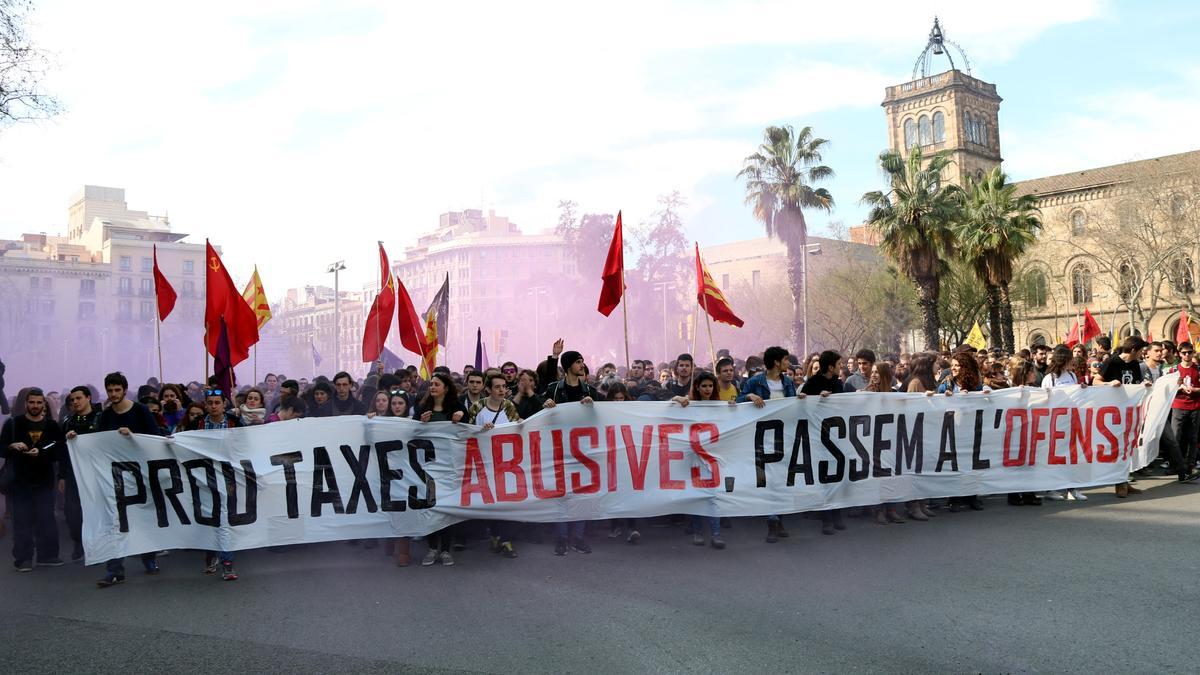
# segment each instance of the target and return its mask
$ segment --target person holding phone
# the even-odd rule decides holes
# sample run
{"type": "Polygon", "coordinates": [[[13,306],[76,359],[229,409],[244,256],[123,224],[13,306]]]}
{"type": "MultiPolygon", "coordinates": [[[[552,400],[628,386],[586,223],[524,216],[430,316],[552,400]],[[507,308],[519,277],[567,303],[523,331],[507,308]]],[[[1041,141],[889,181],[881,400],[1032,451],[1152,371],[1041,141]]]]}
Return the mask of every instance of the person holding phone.
{"type": "Polygon", "coordinates": [[[29,388],[24,395],[24,414],[7,420],[0,430],[0,447],[7,462],[11,463],[11,483],[8,489],[11,498],[14,533],[13,546],[14,566],[19,573],[32,571],[35,552],[38,566],[62,566],[63,562],[59,556],[59,540],[55,512],[56,469],[65,446],[61,428],[47,414],[47,402],[42,389],[29,388]]]}

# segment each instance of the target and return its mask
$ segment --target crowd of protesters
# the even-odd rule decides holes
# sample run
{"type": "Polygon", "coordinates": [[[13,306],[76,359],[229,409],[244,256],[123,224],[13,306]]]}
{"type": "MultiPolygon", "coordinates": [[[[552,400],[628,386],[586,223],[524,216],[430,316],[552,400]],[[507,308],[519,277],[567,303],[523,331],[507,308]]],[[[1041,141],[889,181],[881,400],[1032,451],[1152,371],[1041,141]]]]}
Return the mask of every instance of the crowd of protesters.
{"type": "MultiPolygon", "coordinates": [[[[863,391],[953,395],[1012,387],[1048,387],[1148,384],[1167,373],[1179,373],[1180,383],[1157,461],[1114,487],[1118,499],[1141,492],[1129,483],[1159,468],[1186,484],[1197,480],[1197,437],[1200,432],[1200,376],[1192,343],[1149,342],[1135,336],[1125,339],[1115,351],[1106,337],[1097,338],[1094,348],[1039,345],[1013,355],[963,346],[953,352],[879,355],[867,348],[848,356],[829,350],[796,358],[779,346],[741,360],[721,350],[711,368],[701,369],[690,354],[682,354],[667,364],[635,359],[626,369],[607,362],[592,370],[583,355],[555,341],[550,354],[532,370],[510,361],[482,371],[466,365],[459,373],[441,365],[425,380],[413,366],[393,372],[378,371],[358,381],[346,372],[307,381],[269,373],[260,384],[231,391],[195,382],[184,385],[150,380],[130,396],[129,383],[120,372],[105,376],[103,395],[91,385],[76,385],[65,394],[28,387],[16,393],[0,435],[4,464],[0,477],[6,513],[0,519],[0,538],[11,528],[15,570],[61,566],[57,511],[61,509],[72,546],[71,562],[83,561],[80,496],[65,444],[78,435],[111,430],[124,434],[167,434],[285,422],[296,418],[353,415],[411,418],[423,423],[444,422],[472,424],[487,428],[516,423],[562,403],[605,401],[670,401],[685,407],[692,401],[722,401],[763,406],[769,399],[863,391]]],[[[481,521],[456,524],[424,537],[420,565],[454,565],[454,555],[474,539],[487,539],[491,552],[506,558],[517,558],[516,539],[539,543],[552,530],[555,555],[591,553],[584,521],[541,524],[481,521]]],[[[983,510],[982,495],[880,505],[855,511],[883,525],[933,519],[941,511],[983,510]]],[[[696,546],[726,547],[721,531],[734,525],[728,518],[675,516],[657,519],[656,525],[683,531],[696,546]]],[[[1079,489],[1006,495],[1009,505],[1039,505],[1044,500],[1087,500],[1079,489]]],[[[232,552],[205,551],[203,571],[231,581],[237,578],[232,552]]],[[[643,520],[624,518],[606,522],[607,536],[636,544],[642,540],[643,520]]],[[[383,552],[399,566],[413,561],[412,538],[384,540],[383,552]]],[[[845,509],[816,513],[823,534],[832,535],[847,528],[845,509]]],[[[765,540],[769,544],[789,536],[783,514],[767,516],[765,540]]],[[[109,560],[100,588],[125,581],[123,560],[109,560]]],[[[159,573],[158,554],[147,553],[140,560],[146,574],[159,573]]],[[[379,540],[353,541],[348,544],[375,549],[379,540]]]]}

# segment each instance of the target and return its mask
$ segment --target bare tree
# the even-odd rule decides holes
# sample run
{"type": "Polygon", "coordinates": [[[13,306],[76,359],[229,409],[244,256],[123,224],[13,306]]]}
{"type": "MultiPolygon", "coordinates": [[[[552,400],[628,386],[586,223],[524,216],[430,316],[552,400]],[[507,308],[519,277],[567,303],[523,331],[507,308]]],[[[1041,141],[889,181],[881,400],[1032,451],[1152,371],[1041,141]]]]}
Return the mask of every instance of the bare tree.
{"type": "Polygon", "coordinates": [[[21,122],[50,118],[62,110],[60,102],[42,89],[41,84],[49,67],[49,61],[45,53],[33,46],[26,31],[26,25],[33,6],[32,0],[0,0],[0,128],[21,122]]]}

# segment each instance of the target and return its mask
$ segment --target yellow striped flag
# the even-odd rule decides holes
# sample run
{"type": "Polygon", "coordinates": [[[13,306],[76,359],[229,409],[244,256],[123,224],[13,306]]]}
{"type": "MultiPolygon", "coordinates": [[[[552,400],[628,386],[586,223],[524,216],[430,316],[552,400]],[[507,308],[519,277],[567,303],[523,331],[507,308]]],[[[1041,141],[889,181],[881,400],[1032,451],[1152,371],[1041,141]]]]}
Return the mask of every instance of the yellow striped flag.
{"type": "Polygon", "coordinates": [[[260,331],[272,317],[271,310],[256,265],[253,274],[243,292],[243,297],[255,313],[257,320],[257,326],[260,331]]]}

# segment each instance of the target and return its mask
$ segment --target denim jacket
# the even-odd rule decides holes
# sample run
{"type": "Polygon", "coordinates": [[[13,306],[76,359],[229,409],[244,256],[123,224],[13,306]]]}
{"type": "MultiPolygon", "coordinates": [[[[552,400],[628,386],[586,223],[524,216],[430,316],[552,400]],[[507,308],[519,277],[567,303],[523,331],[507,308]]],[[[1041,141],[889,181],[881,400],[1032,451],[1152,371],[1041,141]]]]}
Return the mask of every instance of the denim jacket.
{"type": "MultiPolygon", "coordinates": [[[[740,393],[736,400],[740,403],[748,401],[748,396],[753,393],[766,401],[771,397],[765,371],[756,374],[748,379],[743,385],[740,393]]],[[[783,393],[785,398],[795,397],[797,392],[793,380],[785,373],[780,376],[783,387],[783,393]]]]}

